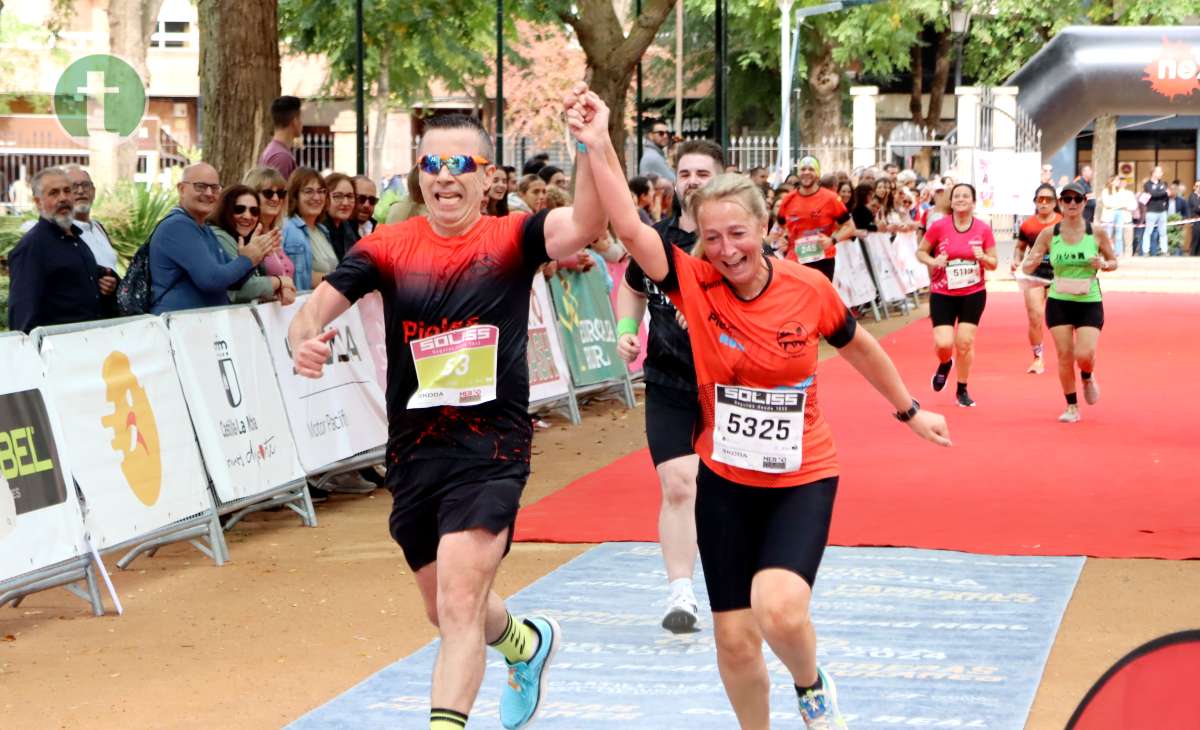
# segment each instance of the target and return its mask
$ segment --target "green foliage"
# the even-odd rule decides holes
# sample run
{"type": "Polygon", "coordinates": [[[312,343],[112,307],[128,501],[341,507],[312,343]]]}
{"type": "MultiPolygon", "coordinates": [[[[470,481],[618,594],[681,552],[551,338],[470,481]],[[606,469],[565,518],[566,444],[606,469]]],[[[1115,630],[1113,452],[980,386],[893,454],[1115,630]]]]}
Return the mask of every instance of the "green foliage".
{"type": "MultiPolygon", "coordinates": [[[[1170,255],[1180,255],[1184,240],[1184,230],[1185,226],[1177,225],[1167,227],[1168,250],[1170,255]]],[[[1177,213],[1168,214],[1167,222],[1170,223],[1183,220],[1183,216],[1177,213]]]]}
{"type": "MultiPolygon", "coordinates": [[[[367,84],[373,87],[386,63],[390,98],[406,105],[429,98],[433,80],[439,80],[451,91],[470,91],[491,65],[486,60],[485,53],[494,43],[495,4],[481,0],[443,0],[433,3],[410,0],[364,0],[364,73],[367,84]]],[[[330,86],[353,82],[355,67],[355,4],[351,2],[329,2],[325,0],[279,0],[279,38],[290,50],[300,53],[325,53],[331,65],[330,86]]]]}
{"type": "Polygon", "coordinates": [[[7,331],[7,305],[9,293],[9,277],[4,273],[0,271],[0,332],[7,331]]]}
{"type": "Polygon", "coordinates": [[[19,241],[22,235],[20,228],[26,221],[34,219],[36,214],[31,213],[24,215],[8,215],[0,216],[0,258],[6,257],[19,241]]]}
{"type": "Polygon", "coordinates": [[[126,181],[118,183],[114,189],[102,191],[98,194],[92,215],[103,224],[109,235],[118,257],[118,273],[122,273],[135,252],[149,237],[157,223],[178,203],[175,190],[158,186],[148,187],[135,183],[126,181]]]}

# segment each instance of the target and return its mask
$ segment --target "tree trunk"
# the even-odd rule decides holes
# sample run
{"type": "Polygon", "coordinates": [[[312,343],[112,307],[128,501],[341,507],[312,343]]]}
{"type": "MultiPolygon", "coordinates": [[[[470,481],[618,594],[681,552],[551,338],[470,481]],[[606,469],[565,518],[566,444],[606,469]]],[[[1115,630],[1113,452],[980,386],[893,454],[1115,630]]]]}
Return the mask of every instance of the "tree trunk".
{"type": "Polygon", "coordinates": [[[577,0],[574,12],[561,11],[559,17],[573,28],[587,59],[590,87],[610,107],[610,136],[623,164],[626,135],[626,104],[635,65],[653,41],[658,30],[675,4],[675,0],[644,0],[641,14],[634,20],[627,37],[611,0],[577,0]]]}
{"type": "Polygon", "coordinates": [[[1117,119],[1115,115],[1102,115],[1095,118],[1092,157],[1092,165],[1094,172],[1094,177],[1092,183],[1097,199],[1111,177],[1116,174],[1116,152],[1117,132],[1116,127],[1117,119]]]}
{"type": "Polygon", "coordinates": [[[836,164],[832,156],[833,151],[827,141],[845,138],[845,128],[843,124],[840,69],[832,58],[832,46],[826,45],[818,49],[818,54],[807,58],[808,73],[806,98],[801,100],[803,107],[801,122],[802,135],[801,146],[811,148],[826,170],[834,170],[836,164]]]}
{"type": "Polygon", "coordinates": [[[389,61],[389,53],[380,53],[380,70],[375,97],[372,101],[372,121],[369,128],[370,152],[368,169],[365,173],[373,179],[381,179],[383,175],[383,154],[386,142],[387,122],[387,117],[390,105],[389,61]]]}
{"type": "MultiPolygon", "coordinates": [[[[148,48],[163,0],[109,0],[107,16],[109,29],[109,53],[123,59],[132,65],[148,88],[150,80],[146,61],[148,48]]],[[[97,184],[101,186],[110,185],[118,180],[132,180],[137,168],[137,136],[117,145],[113,169],[94,169],[97,184]]],[[[147,171],[151,176],[157,171],[147,171]]]]}
{"type": "Polygon", "coordinates": [[[273,133],[270,104],[280,93],[280,63],[277,30],[277,0],[258,0],[254,2],[239,0],[199,0],[197,5],[200,22],[200,91],[204,106],[202,129],[204,160],[216,168],[222,184],[227,186],[239,182],[246,171],[252,167],[273,133]]]}
{"type": "MultiPolygon", "coordinates": [[[[949,77],[950,63],[951,34],[945,29],[937,33],[935,39],[935,62],[934,73],[929,91],[930,95],[928,110],[924,108],[923,97],[924,93],[923,82],[923,45],[918,43],[911,48],[913,77],[909,103],[909,107],[913,123],[924,129],[928,139],[939,130],[946,86],[949,77]]],[[[932,171],[932,148],[923,147],[914,160],[913,165],[916,171],[923,176],[929,176],[932,171]]]]}

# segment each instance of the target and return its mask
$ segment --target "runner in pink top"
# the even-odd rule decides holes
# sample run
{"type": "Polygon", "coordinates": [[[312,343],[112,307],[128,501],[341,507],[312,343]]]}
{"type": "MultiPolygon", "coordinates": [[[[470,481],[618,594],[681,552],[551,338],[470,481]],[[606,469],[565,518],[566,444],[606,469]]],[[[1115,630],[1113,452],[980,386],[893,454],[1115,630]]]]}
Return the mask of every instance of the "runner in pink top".
{"type": "Polygon", "coordinates": [[[994,236],[989,226],[974,217],[975,189],[968,183],[958,183],[951,191],[951,215],[938,220],[929,227],[918,249],[917,258],[930,268],[931,284],[930,309],[935,347],[939,363],[931,382],[934,392],[943,390],[957,352],[957,404],[964,407],[972,407],[976,404],[967,392],[967,382],[974,355],[975,333],[986,304],[986,288],[985,271],[995,269],[997,265],[994,236]]]}

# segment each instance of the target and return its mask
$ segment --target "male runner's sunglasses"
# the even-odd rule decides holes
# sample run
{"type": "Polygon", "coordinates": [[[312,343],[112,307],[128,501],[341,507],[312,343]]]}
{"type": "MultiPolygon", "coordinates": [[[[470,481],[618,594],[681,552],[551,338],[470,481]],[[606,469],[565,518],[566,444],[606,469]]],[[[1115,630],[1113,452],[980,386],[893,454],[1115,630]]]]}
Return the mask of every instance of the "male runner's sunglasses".
{"type": "Polygon", "coordinates": [[[488,165],[490,161],[483,157],[471,155],[453,155],[444,157],[430,154],[422,157],[419,162],[420,167],[422,171],[432,175],[437,175],[444,165],[451,174],[456,176],[476,171],[482,165],[488,165]]]}
{"type": "Polygon", "coordinates": [[[1064,203],[1069,204],[1078,204],[1084,202],[1084,198],[1079,196],[1073,195],[1064,195],[1060,196],[1060,200],[1064,203]]]}

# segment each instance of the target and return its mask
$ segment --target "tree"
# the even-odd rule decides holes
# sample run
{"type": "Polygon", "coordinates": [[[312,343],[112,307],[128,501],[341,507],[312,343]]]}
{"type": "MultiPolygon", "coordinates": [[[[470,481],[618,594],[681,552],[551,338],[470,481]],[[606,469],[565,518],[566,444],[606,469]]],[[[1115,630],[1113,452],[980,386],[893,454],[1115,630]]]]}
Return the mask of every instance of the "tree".
{"type": "Polygon", "coordinates": [[[238,182],[254,162],[273,134],[273,126],[269,111],[271,102],[280,94],[280,64],[276,0],[199,0],[197,5],[200,31],[199,61],[200,71],[200,95],[203,100],[202,131],[205,161],[215,167],[222,183],[227,186],[238,182]]]}
{"type": "MultiPolygon", "coordinates": [[[[146,63],[148,46],[157,23],[157,18],[164,0],[108,0],[109,52],[128,61],[148,85],[149,81],[149,71],[146,63]]],[[[137,144],[135,139],[129,139],[118,146],[115,158],[115,178],[111,181],[132,179],[137,167],[137,144]]]]}

